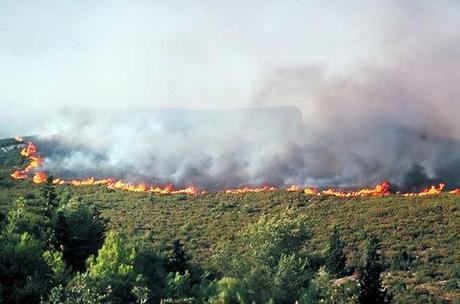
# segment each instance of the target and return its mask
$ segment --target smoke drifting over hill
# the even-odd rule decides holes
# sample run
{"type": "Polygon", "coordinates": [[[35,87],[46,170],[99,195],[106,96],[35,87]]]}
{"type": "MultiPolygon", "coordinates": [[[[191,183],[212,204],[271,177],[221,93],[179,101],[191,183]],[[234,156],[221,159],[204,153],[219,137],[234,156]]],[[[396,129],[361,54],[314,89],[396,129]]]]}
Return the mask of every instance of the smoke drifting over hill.
{"type": "Polygon", "coordinates": [[[259,185],[265,183],[276,185],[303,185],[353,187],[374,184],[386,179],[407,189],[424,186],[438,180],[446,181],[451,185],[458,185],[460,160],[456,152],[460,152],[460,142],[401,128],[381,126],[375,138],[355,137],[340,138],[314,131],[303,123],[300,110],[290,107],[278,107],[228,111],[195,111],[164,109],[137,109],[101,114],[77,112],[64,118],[60,128],[40,137],[36,142],[45,158],[45,169],[61,177],[72,178],[84,178],[92,175],[99,178],[114,177],[133,183],[146,182],[156,184],[172,183],[179,186],[193,185],[205,189],[220,189],[244,185],[259,185]]]}

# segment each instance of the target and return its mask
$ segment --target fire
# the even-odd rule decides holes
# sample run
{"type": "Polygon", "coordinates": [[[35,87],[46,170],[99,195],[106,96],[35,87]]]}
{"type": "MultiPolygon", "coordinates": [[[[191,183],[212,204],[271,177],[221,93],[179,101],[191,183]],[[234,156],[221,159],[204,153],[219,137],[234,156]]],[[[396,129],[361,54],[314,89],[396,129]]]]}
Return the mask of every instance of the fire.
{"type": "Polygon", "coordinates": [[[47,174],[43,172],[36,172],[33,177],[32,179],[33,183],[37,184],[41,184],[45,182],[47,179],[47,174]]]}
{"type": "Polygon", "coordinates": [[[236,194],[255,193],[271,191],[276,191],[277,189],[276,187],[270,186],[264,186],[262,187],[254,187],[256,188],[247,187],[232,189],[228,189],[224,191],[225,193],[230,194],[236,194]]]}
{"type": "Polygon", "coordinates": [[[28,175],[28,172],[27,172],[23,170],[17,170],[17,171],[12,172],[10,176],[14,179],[19,179],[23,180],[27,179],[28,175]]]}
{"type": "MultiPolygon", "coordinates": [[[[29,159],[29,164],[22,170],[18,170],[14,172],[10,175],[13,179],[19,179],[24,180],[28,177],[30,172],[36,168],[40,167],[43,163],[43,159],[37,155],[37,148],[33,143],[29,141],[26,147],[20,150],[20,155],[29,159]]],[[[33,176],[33,182],[38,181],[40,177],[33,176]]],[[[16,140],[22,142],[22,138],[16,136],[16,140]]]]}
{"type": "Polygon", "coordinates": [[[365,188],[358,191],[351,191],[349,192],[330,189],[323,190],[321,191],[315,188],[309,187],[304,189],[304,194],[309,195],[326,195],[340,197],[358,197],[379,196],[390,195],[390,184],[386,181],[382,183],[375,186],[374,188],[368,189],[365,188]]]}
{"type": "Polygon", "coordinates": [[[304,192],[305,195],[318,195],[322,194],[316,189],[311,187],[306,187],[308,188],[305,188],[303,192],[304,192]]]}
{"type": "MultiPolygon", "coordinates": [[[[445,188],[445,184],[441,183],[437,186],[434,186],[434,185],[426,189],[425,189],[418,193],[408,193],[402,195],[404,196],[421,196],[436,195],[442,193],[444,188],[445,188]]],[[[452,191],[451,192],[452,194],[452,191]]]]}
{"type": "Polygon", "coordinates": [[[298,192],[300,191],[300,187],[299,187],[295,185],[291,185],[290,187],[285,190],[288,192],[298,192]]]}
{"type": "Polygon", "coordinates": [[[30,157],[35,155],[37,151],[37,149],[35,145],[31,142],[29,141],[26,147],[21,150],[20,153],[22,156],[26,157],[30,157]]]}
{"type": "MultiPolygon", "coordinates": [[[[110,189],[143,193],[168,194],[185,194],[190,195],[203,194],[208,193],[191,186],[181,189],[176,189],[170,184],[163,186],[151,185],[142,183],[136,184],[132,184],[111,178],[105,179],[97,179],[93,177],[82,179],[65,180],[60,178],[54,178],[52,182],[57,185],[90,186],[97,186],[101,185],[110,189]]],[[[338,197],[356,197],[385,196],[390,194],[390,184],[386,181],[377,185],[373,188],[366,188],[355,191],[343,191],[331,189],[321,190],[311,187],[307,187],[302,190],[301,186],[293,185],[283,189],[287,192],[302,192],[306,195],[326,195],[338,197]]],[[[44,159],[38,153],[38,149],[30,140],[25,147],[21,149],[20,154],[30,161],[24,169],[15,171],[10,175],[13,179],[22,180],[26,180],[31,172],[35,171],[32,177],[32,182],[38,184],[44,183],[48,177],[47,173],[35,170],[43,165],[44,159]]],[[[278,191],[278,188],[268,185],[264,185],[259,187],[246,187],[221,190],[221,192],[229,194],[240,194],[278,191]]],[[[446,184],[440,183],[439,185],[430,187],[418,193],[409,193],[401,194],[404,196],[421,196],[436,195],[442,193],[446,184]]],[[[460,194],[460,189],[455,189],[448,192],[452,194],[460,194]]],[[[23,142],[22,137],[15,137],[16,141],[23,142]]]]}

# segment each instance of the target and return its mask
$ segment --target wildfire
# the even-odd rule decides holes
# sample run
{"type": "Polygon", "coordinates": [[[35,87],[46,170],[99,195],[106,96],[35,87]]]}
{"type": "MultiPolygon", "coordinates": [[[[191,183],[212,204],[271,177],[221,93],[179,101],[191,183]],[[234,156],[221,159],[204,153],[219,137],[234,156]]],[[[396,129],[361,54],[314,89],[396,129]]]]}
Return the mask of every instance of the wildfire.
{"type": "Polygon", "coordinates": [[[39,184],[44,183],[47,179],[47,174],[43,172],[36,172],[33,177],[32,179],[33,183],[39,184]]]}
{"type": "Polygon", "coordinates": [[[321,194],[317,189],[310,187],[306,187],[308,188],[305,188],[303,192],[305,193],[303,194],[310,195],[321,195],[321,194]]]}
{"type": "Polygon", "coordinates": [[[37,149],[35,145],[31,142],[29,141],[26,147],[21,150],[20,153],[22,156],[26,157],[30,157],[35,155],[37,151],[37,149]]]}
{"type": "MultiPolygon", "coordinates": [[[[106,179],[97,179],[93,177],[83,179],[66,180],[59,178],[54,178],[52,182],[57,185],[90,186],[102,185],[110,189],[143,193],[168,194],[186,194],[190,195],[203,194],[208,193],[192,186],[182,189],[176,189],[170,184],[163,186],[150,185],[142,183],[136,184],[126,183],[123,181],[110,178],[106,179]]],[[[287,192],[301,192],[306,195],[316,195],[314,196],[326,195],[338,197],[356,197],[385,196],[390,194],[390,184],[386,181],[377,185],[373,188],[366,188],[356,191],[343,191],[331,189],[321,190],[312,187],[302,188],[296,185],[292,185],[283,190],[287,192]]],[[[25,147],[20,150],[20,155],[28,159],[29,162],[24,169],[15,171],[11,175],[12,179],[26,180],[29,176],[33,171],[32,182],[38,184],[44,183],[48,177],[47,173],[35,170],[43,165],[44,159],[38,154],[38,149],[30,140],[25,147]]],[[[228,189],[221,191],[227,194],[238,194],[268,192],[278,191],[278,188],[270,185],[265,185],[260,187],[247,187],[228,189]]],[[[409,193],[401,194],[404,196],[421,196],[436,195],[442,193],[445,187],[443,183],[438,184],[440,185],[430,187],[418,193],[409,193]]],[[[455,189],[448,192],[452,194],[460,194],[460,189],[455,189]]],[[[15,137],[16,141],[23,142],[22,137],[15,137]]]]}
{"type": "MultiPolygon", "coordinates": [[[[10,176],[14,179],[18,179],[25,180],[33,169],[40,167],[43,163],[43,159],[37,155],[37,148],[30,140],[27,144],[27,146],[20,150],[20,155],[29,159],[29,164],[22,170],[18,170],[13,172],[10,176]]],[[[39,183],[39,177],[36,178],[34,174],[33,181],[35,183],[39,183]]],[[[16,136],[16,140],[22,142],[22,138],[16,136]]],[[[46,176],[45,179],[46,181],[46,176]]]]}
{"type": "MultiPolygon", "coordinates": [[[[442,193],[444,188],[445,188],[445,184],[441,183],[437,186],[432,186],[417,193],[407,193],[402,195],[405,196],[421,196],[436,195],[442,193]]],[[[451,193],[454,193],[460,194],[460,190],[459,192],[455,192],[455,189],[454,192],[451,191],[451,193]]]]}
{"type": "Polygon", "coordinates": [[[364,188],[358,191],[349,191],[349,192],[330,189],[322,190],[322,191],[315,188],[309,187],[304,189],[304,194],[309,195],[327,195],[339,197],[356,197],[379,196],[384,196],[390,194],[390,184],[386,181],[380,184],[379,184],[373,188],[369,189],[364,188]]]}
{"type": "Polygon", "coordinates": [[[276,191],[277,189],[276,187],[270,186],[264,186],[262,187],[254,187],[256,188],[246,187],[242,188],[230,189],[225,190],[224,192],[228,194],[236,194],[255,193],[271,191],[276,191]]]}
{"type": "Polygon", "coordinates": [[[26,172],[22,170],[16,170],[18,171],[14,171],[10,176],[15,179],[20,179],[24,180],[27,179],[28,175],[28,172],[26,172]]]}
{"type": "Polygon", "coordinates": [[[295,185],[291,185],[290,187],[285,190],[288,192],[298,192],[300,191],[300,187],[299,187],[295,185]]]}

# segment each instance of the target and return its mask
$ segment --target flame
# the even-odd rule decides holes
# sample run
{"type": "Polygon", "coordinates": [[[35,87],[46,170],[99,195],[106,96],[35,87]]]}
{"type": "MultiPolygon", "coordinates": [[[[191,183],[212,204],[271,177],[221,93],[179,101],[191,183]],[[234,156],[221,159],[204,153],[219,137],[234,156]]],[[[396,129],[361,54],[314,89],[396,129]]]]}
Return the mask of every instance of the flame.
{"type": "Polygon", "coordinates": [[[309,187],[304,189],[304,194],[309,195],[327,195],[339,197],[356,197],[379,196],[390,195],[390,184],[385,181],[377,185],[373,188],[369,189],[365,188],[358,191],[351,191],[349,192],[330,189],[323,190],[321,191],[315,188],[309,187]]]}
{"type": "Polygon", "coordinates": [[[21,155],[25,157],[29,157],[33,156],[37,153],[37,149],[35,145],[31,142],[29,141],[26,147],[21,150],[20,153],[21,155]]]}
{"type": "MultiPolygon", "coordinates": [[[[192,186],[182,189],[176,189],[170,184],[163,186],[151,185],[142,183],[136,184],[132,184],[111,178],[105,179],[97,179],[93,177],[82,179],[65,180],[60,178],[54,178],[52,182],[57,185],[90,186],[96,186],[101,185],[110,189],[143,193],[168,194],[181,194],[194,195],[208,193],[192,186]]],[[[44,161],[42,157],[38,154],[38,149],[30,140],[25,147],[20,150],[20,155],[28,159],[30,161],[24,169],[15,171],[10,175],[13,179],[22,180],[26,180],[32,171],[37,171],[32,175],[32,182],[38,184],[44,183],[48,176],[45,172],[35,170],[43,165],[44,161]]],[[[302,190],[305,195],[326,195],[338,197],[357,197],[380,196],[385,196],[390,194],[390,186],[388,182],[384,181],[373,188],[366,188],[355,191],[343,191],[331,189],[321,190],[311,187],[307,187],[302,190]]],[[[275,186],[265,185],[258,187],[246,187],[221,190],[221,192],[229,194],[240,194],[251,193],[270,192],[278,190],[275,186]]],[[[404,196],[419,196],[436,195],[442,193],[446,184],[440,183],[439,185],[430,187],[418,193],[409,193],[401,194],[404,196]]],[[[302,188],[296,185],[292,185],[284,190],[288,192],[300,192],[302,188]]],[[[454,189],[448,193],[455,194],[460,194],[460,189],[454,189]]],[[[14,138],[19,142],[23,142],[22,138],[18,136],[14,138]]]]}
{"type": "Polygon", "coordinates": [[[45,172],[36,172],[33,177],[32,179],[33,183],[37,184],[41,184],[45,182],[46,181],[48,176],[47,175],[45,172]]]}
{"type": "Polygon", "coordinates": [[[308,188],[305,188],[303,192],[304,192],[305,195],[318,195],[322,194],[316,189],[311,187],[306,187],[308,188]]]}
{"type": "Polygon", "coordinates": [[[256,188],[247,187],[231,189],[226,189],[224,192],[228,194],[236,194],[255,193],[271,191],[276,191],[277,189],[276,187],[270,186],[263,186],[261,187],[254,187],[256,188]]]}
{"type": "MultiPolygon", "coordinates": [[[[43,159],[37,155],[37,148],[30,140],[27,144],[27,146],[20,150],[20,155],[29,159],[29,163],[24,169],[15,171],[10,175],[14,179],[19,179],[24,180],[28,178],[30,172],[36,168],[40,167],[43,163],[43,159]]],[[[18,137],[14,138],[22,143],[22,138],[18,137]]],[[[34,176],[33,179],[34,182],[40,178],[34,176]]]]}
{"type": "Polygon", "coordinates": [[[295,185],[291,185],[290,187],[285,190],[288,192],[298,192],[300,191],[300,187],[299,187],[295,185]]]}
{"type": "Polygon", "coordinates": [[[420,192],[416,193],[406,193],[402,195],[404,196],[421,196],[436,195],[442,193],[444,188],[445,188],[445,184],[441,183],[437,186],[430,186],[430,187],[425,189],[420,192]]]}
{"type": "Polygon", "coordinates": [[[18,179],[23,180],[27,179],[28,176],[28,172],[27,172],[23,170],[17,170],[10,174],[10,176],[14,179],[18,179]]]}

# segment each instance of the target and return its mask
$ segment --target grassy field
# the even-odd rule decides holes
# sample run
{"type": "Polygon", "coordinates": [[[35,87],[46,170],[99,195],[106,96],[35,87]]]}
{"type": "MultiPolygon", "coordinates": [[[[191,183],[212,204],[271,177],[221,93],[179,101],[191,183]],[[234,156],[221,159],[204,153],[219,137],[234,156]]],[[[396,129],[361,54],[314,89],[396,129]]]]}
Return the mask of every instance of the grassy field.
{"type": "MultiPolygon", "coordinates": [[[[141,237],[156,244],[159,248],[169,245],[175,238],[182,241],[193,262],[205,268],[210,266],[214,248],[220,244],[231,246],[237,232],[247,225],[256,221],[263,215],[275,215],[290,209],[292,216],[302,216],[308,224],[313,235],[306,247],[313,253],[321,253],[325,248],[331,225],[338,225],[342,230],[344,240],[347,244],[348,265],[352,268],[359,264],[364,240],[368,233],[376,234],[382,241],[382,251],[386,264],[384,282],[394,294],[394,303],[431,303],[456,302],[460,295],[460,195],[446,194],[428,197],[404,197],[397,195],[369,198],[338,198],[323,196],[319,197],[281,191],[235,195],[220,193],[193,196],[179,195],[153,195],[109,190],[102,186],[75,187],[67,185],[57,187],[60,200],[64,201],[76,196],[89,204],[95,204],[102,210],[102,214],[109,219],[109,227],[136,237],[141,237]]],[[[25,181],[12,181],[8,176],[12,166],[21,164],[22,158],[11,156],[0,168],[0,214],[2,219],[13,202],[20,196],[26,197],[29,207],[33,208],[41,186],[25,181]]]]}

